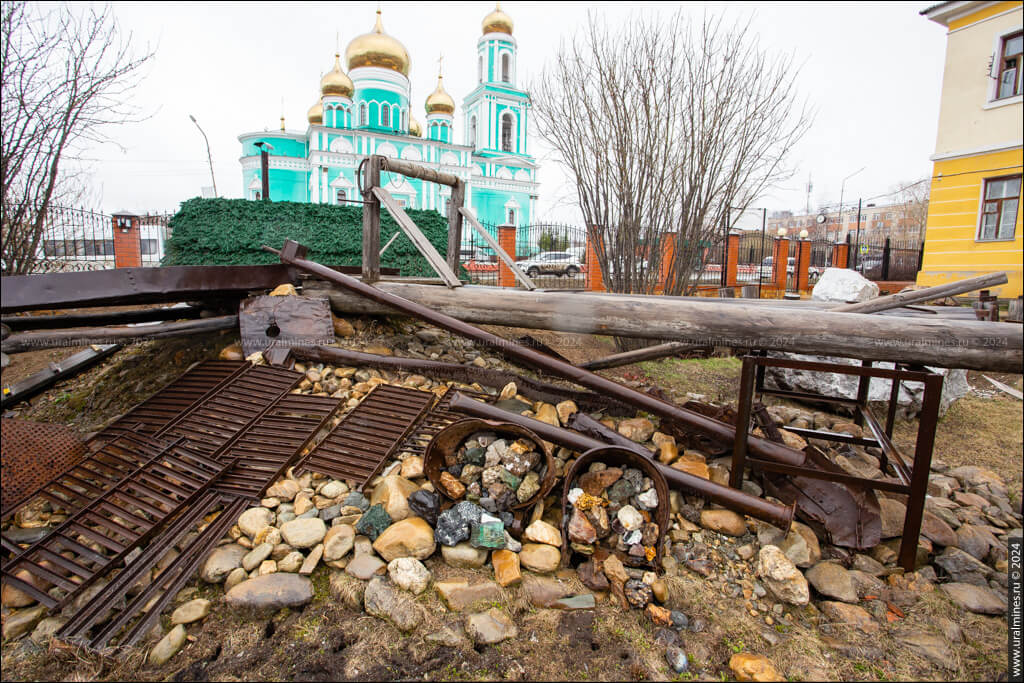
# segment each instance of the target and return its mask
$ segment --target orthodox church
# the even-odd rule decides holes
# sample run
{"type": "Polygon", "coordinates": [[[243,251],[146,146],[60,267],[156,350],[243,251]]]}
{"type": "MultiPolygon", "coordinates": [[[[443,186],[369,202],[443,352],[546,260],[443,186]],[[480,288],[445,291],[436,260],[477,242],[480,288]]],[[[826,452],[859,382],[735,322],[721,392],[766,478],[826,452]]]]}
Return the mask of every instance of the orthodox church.
{"type": "MultiPolygon", "coordinates": [[[[346,48],[344,69],[340,54],[335,54],[334,67],[321,78],[318,99],[307,112],[308,128],[304,131],[285,130],[283,116],[281,130],[240,134],[243,195],[250,199],[261,199],[260,142],[268,148],[270,200],[338,204],[360,199],[355,172],[361,160],[372,154],[398,158],[457,175],[466,183],[465,203],[483,224],[528,225],[533,217],[537,197],[536,164],[528,152],[527,139],[530,95],[517,87],[517,45],[513,33],[513,20],[498,5],[482,22],[482,33],[477,42],[477,85],[462,101],[460,136],[455,129],[456,105],[438,72],[436,87],[424,103],[425,126],[419,123],[410,95],[411,56],[401,42],[384,31],[379,8],[374,29],[353,39],[346,48]]],[[[451,188],[386,172],[381,182],[403,207],[446,212],[451,188]]]]}

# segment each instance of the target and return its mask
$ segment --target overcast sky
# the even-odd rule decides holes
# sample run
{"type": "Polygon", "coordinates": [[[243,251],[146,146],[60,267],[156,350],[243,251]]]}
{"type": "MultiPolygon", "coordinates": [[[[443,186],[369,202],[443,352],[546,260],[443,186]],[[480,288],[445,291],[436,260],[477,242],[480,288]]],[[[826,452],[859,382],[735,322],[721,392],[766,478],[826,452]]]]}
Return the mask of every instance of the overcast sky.
{"type": "MultiPolygon", "coordinates": [[[[219,194],[229,197],[242,197],[239,133],[278,128],[283,99],[287,129],[306,130],[306,111],[317,98],[319,77],[332,66],[337,34],[342,52],[352,38],[372,29],[376,2],[289,3],[124,3],[114,3],[115,16],[141,48],[148,44],[157,54],[135,96],[137,105],[153,116],[141,123],[129,124],[112,131],[121,148],[109,144],[93,151],[93,195],[100,210],[175,210],[181,201],[197,195],[210,181],[203,139],[188,117],[193,113],[209,137],[219,194]]],[[[945,42],[944,28],[918,15],[928,3],[693,3],[681,5],[696,18],[706,11],[741,20],[750,17],[764,48],[794,55],[801,68],[798,85],[817,112],[814,126],[793,154],[796,177],[758,202],[770,210],[804,210],[808,174],[813,177],[812,211],[819,203],[838,202],[842,177],[867,167],[846,183],[844,200],[881,194],[904,182],[929,175],[936,131],[945,42]]],[[[475,84],[475,48],[482,18],[494,7],[490,2],[383,2],[384,30],[404,43],[412,57],[411,80],[414,118],[424,122],[422,103],[435,84],[438,54],[444,52],[445,85],[456,101],[456,140],[462,140],[461,100],[475,84]]],[[[520,83],[535,75],[553,55],[561,38],[569,39],[585,21],[587,9],[605,16],[612,25],[639,10],[664,16],[680,5],[672,3],[554,3],[503,2],[503,9],[514,18],[520,83]]],[[[571,204],[572,188],[544,143],[533,137],[530,151],[541,161],[539,218],[572,221],[580,214],[571,204]]]]}

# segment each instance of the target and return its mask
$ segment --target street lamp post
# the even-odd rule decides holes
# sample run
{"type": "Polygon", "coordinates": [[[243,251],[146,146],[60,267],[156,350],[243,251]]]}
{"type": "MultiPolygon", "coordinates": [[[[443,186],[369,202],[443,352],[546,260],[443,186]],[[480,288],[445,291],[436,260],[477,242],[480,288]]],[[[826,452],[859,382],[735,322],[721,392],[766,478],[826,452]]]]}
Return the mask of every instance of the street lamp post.
{"type": "Polygon", "coordinates": [[[847,176],[843,180],[841,184],[841,191],[839,207],[838,211],[840,224],[842,224],[843,220],[843,199],[845,186],[845,182],[865,169],[867,167],[861,167],[861,168],[847,176]]]}
{"type": "Polygon", "coordinates": [[[214,197],[218,196],[211,155],[208,139],[205,133],[198,123],[195,116],[190,114],[189,117],[199,130],[202,135],[203,135],[207,150],[208,160],[214,192],[214,197]]]}

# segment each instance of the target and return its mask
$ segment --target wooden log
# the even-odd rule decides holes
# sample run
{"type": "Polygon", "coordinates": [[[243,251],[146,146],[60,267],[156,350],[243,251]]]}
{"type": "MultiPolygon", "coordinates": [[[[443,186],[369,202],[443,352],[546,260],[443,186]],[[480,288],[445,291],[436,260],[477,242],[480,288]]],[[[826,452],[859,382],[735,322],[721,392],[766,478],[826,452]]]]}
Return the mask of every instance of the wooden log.
{"type": "Polygon", "coordinates": [[[381,156],[376,156],[380,163],[382,170],[392,172],[427,181],[454,187],[460,182],[456,175],[435,170],[407,161],[381,156]]]}
{"type": "MultiPolygon", "coordinates": [[[[435,286],[382,282],[376,287],[466,322],[605,335],[661,339],[705,346],[729,346],[884,361],[896,360],[935,366],[1020,373],[1024,356],[1024,338],[1021,327],[929,317],[912,318],[838,313],[783,307],[745,306],[738,303],[698,303],[671,297],[526,291],[473,286],[450,290],[435,286]]],[[[309,282],[304,292],[329,296],[333,309],[341,313],[394,314],[399,311],[325,283],[309,282]]]]}
{"type": "Polygon", "coordinates": [[[83,328],[50,332],[28,332],[13,334],[3,340],[1,350],[5,353],[13,354],[49,348],[82,346],[102,343],[140,341],[193,335],[222,330],[238,328],[238,315],[229,315],[191,321],[162,323],[154,325],[127,327],[111,327],[83,328]]]}
{"type": "Polygon", "coordinates": [[[462,212],[465,198],[465,184],[459,180],[453,187],[449,198],[448,215],[448,230],[447,259],[448,267],[454,272],[458,272],[461,253],[463,218],[462,212]]]}
{"type": "Polygon", "coordinates": [[[362,267],[361,278],[364,282],[371,283],[380,280],[380,203],[373,191],[380,185],[380,162],[382,158],[374,155],[366,162],[364,179],[365,189],[363,194],[362,233],[362,267]]]}
{"type": "Polygon", "coordinates": [[[859,313],[871,313],[899,307],[909,304],[925,302],[1007,283],[1008,279],[1005,272],[987,274],[967,279],[914,291],[903,292],[858,303],[841,305],[830,309],[831,312],[859,313]]]}
{"type": "Polygon", "coordinates": [[[604,369],[622,366],[637,362],[662,358],[706,347],[690,345],[678,342],[668,342],[668,343],[647,347],[640,349],[611,355],[579,364],[578,367],[590,370],[604,369]]]}

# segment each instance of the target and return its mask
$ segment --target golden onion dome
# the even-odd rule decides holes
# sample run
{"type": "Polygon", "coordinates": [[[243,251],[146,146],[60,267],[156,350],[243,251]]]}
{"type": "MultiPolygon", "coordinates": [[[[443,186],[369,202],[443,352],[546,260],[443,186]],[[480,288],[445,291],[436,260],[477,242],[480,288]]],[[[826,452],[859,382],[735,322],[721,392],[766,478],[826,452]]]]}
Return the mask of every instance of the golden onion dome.
{"type": "Polygon", "coordinates": [[[342,69],[340,61],[340,54],[335,53],[335,61],[333,69],[323,76],[320,83],[321,94],[327,96],[339,96],[351,98],[354,92],[354,85],[351,79],[346,75],[342,69]]]}
{"type": "Polygon", "coordinates": [[[371,32],[358,36],[350,42],[346,50],[346,58],[349,70],[360,67],[369,66],[385,68],[393,70],[408,76],[411,62],[408,52],[404,46],[396,39],[384,33],[381,16],[381,10],[378,8],[375,27],[371,32]]]}
{"type": "Polygon", "coordinates": [[[439,75],[436,89],[427,98],[425,102],[425,108],[428,115],[435,113],[453,114],[455,109],[455,103],[452,97],[444,90],[443,83],[443,76],[439,75]]]}
{"type": "Polygon", "coordinates": [[[422,129],[420,123],[414,118],[410,116],[409,127],[409,135],[416,137],[422,137],[422,129]]]}
{"type": "Polygon", "coordinates": [[[483,34],[494,33],[503,33],[511,35],[513,31],[514,23],[511,17],[502,11],[500,2],[496,2],[496,9],[486,16],[482,23],[482,30],[483,34]]]}
{"type": "Polygon", "coordinates": [[[310,124],[319,125],[323,123],[323,112],[324,112],[321,100],[318,99],[309,109],[307,113],[307,119],[310,124]]]}

